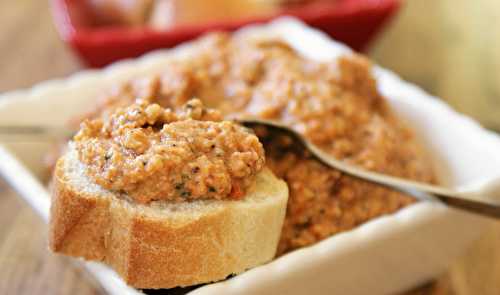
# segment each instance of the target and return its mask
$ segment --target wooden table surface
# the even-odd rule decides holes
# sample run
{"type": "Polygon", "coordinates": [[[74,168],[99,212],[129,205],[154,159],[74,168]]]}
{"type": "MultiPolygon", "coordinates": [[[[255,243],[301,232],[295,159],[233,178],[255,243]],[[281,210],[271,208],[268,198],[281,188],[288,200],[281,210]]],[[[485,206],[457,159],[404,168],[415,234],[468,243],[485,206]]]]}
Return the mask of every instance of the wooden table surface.
{"type": "MultiPolygon", "coordinates": [[[[0,179],[0,225],[0,265],[0,294],[103,294],[101,289],[83,272],[78,269],[66,258],[50,254],[47,249],[46,240],[46,226],[5,182],[0,179]]],[[[47,1],[19,0],[14,1],[0,0],[0,92],[17,88],[30,86],[36,82],[56,77],[63,77],[81,68],[78,62],[58,39],[49,14],[47,1]]],[[[478,295],[500,294],[500,225],[495,225],[488,233],[451,266],[449,272],[434,282],[410,293],[425,295],[436,294],[478,295]]],[[[440,78],[436,70],[429,67],[416,72],[420,63],[401,55],[395,56],[390,50],[414,48],[411,44],[422,45],[422,40],[428,40],[420,34],[418,39],[408,38],[408,32],[415,29],[416,20],[424,13],[428,15],[425,7],[430,7],[434,0],[412,0],[388,32],[371,52],[372,56],[381,64],[391,66],[408,78],[420,83],[430,91],[438,95],[452,92],[445,88],[435,88],[436,82],[428,82],[440,78]]],[[[447,42],[432,42],[432,46],[443,49],[447,42]]],[[[423,28],[432,29],[433,25],[427,23],[423,28]]],[[[439,26],[439,18],[435,17],[433,21],[439,26]]],[[[442,0],[441,3],[452,3],[452,0],[442,0]]],[[[426,51],[429,44],[424,42],[426,51]]]]}

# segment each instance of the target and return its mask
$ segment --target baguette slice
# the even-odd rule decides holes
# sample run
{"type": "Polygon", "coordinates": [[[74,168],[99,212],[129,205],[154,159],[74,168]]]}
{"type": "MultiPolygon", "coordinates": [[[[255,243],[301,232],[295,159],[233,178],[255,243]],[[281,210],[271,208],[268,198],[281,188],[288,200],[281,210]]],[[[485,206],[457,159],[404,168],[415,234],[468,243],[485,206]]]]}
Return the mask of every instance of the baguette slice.
{"type": "Polygon", "coordinates": [[[68,152],[58,161],[54,176],[49,239],[49,246],[52,251],[89,260],[101,261],[109,265],[130,285],[137,288],[157,289],[192,285],[222,280],[230,275],[239,273],[269,261],[275,256],[285,214],[288,195],[287,185],[265,169],[257,175],[256,184],[241,201],[208,200],[179,203],[160,201],[145,205],[135,204],[128,199],[106,190],[91,182],[84,173],[84,167],[78,160],[76,151],[70,146],[68,152]]]}

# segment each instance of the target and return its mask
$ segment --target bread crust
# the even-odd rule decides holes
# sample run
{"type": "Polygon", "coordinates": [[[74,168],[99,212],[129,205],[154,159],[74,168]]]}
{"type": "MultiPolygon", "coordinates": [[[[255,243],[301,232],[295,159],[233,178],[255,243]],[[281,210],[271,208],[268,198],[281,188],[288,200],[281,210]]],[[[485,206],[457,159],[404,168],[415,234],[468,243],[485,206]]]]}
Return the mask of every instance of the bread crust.
{"type": "Polygon", "coordinates": [[[232,274],[236,274],[269,261],[275,256],[285,214],[288,195],[288,189],[285,183],[266,170],[258,175],[255,190],[270,196],[251,202],[229,201],[226,205],[196,215],[191,218],[174,218],[168,214],[154,214],[138,205],[114,196],[110,193],[101,195],[85,192],[75,187],[65,170],[64,157],[58,161],[55,171],[49,235],[49,246],[52,251],[63,254],[103,262],[109,265],[130,285],[136,288],[158,289],[193,285],[221,280],[232,274]]]}

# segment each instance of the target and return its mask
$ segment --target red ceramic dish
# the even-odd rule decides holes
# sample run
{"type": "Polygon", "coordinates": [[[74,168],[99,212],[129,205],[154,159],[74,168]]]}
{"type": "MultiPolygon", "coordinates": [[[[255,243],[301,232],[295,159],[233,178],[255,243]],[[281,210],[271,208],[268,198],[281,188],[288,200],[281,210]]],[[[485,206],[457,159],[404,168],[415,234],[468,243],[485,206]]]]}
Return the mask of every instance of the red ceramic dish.
{"type": "Polygon", "coordinates": [[[258,19],[248,19],[235,22],[226,22],[180,26],[168,31],[155,31],[146,27],[138,28],[103,26],[93,26],[94,21],[86,9],[82,0],[52,0],[52,9],[56,26],[64,41],[69,44],[87,65],[94,67],[100,67],[120,59],[135,57],[152,50],[160,48],[168,48],[196,37],[208,31],[215,30],[223,30],[230,31],[251,23],[264,22],[281,15],[290,15],[298,18],[310,25],[322,30],[335,39],[347,44],[356,50],[363,50],[385,23],[399,8],[399,0],[341,0],[334,4],[313,5],[284,11],[276,15],[258,19]]]}

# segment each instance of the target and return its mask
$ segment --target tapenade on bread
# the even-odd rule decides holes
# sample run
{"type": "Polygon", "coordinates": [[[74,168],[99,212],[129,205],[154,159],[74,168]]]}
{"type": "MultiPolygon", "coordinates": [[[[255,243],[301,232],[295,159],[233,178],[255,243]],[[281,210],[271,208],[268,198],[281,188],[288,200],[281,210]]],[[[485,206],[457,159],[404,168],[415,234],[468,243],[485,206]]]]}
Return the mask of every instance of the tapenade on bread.
{"type": "Polygon", "coordinates": [[[132,105],[118,110],[105,119],[86,120],[56,165],[53,187],[49,245],[54,252],[105,262],[116,270],[128,284],[137,288],[167,288],[213,282],[269,261],[275,256],[285,214],[288,192],[286,184],[274,176],[264,165],[264,150],[257,137],[247,129],[228,121],[222,121],[218,111],[203,108],[199,100],[189,101],[178,113],[141,100],[132,105]]]}

